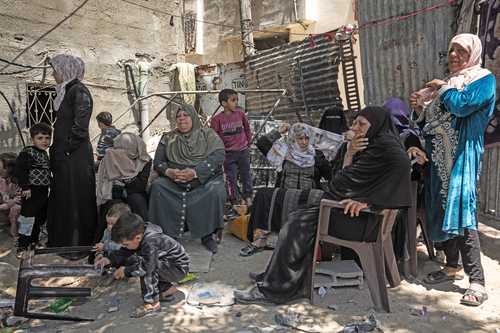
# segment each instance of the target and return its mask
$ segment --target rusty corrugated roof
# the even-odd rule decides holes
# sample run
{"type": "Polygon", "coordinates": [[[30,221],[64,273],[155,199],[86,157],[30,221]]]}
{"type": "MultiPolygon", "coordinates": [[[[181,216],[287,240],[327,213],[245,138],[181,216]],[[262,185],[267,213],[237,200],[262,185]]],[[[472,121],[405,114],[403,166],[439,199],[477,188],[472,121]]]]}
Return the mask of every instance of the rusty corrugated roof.
{"type": "MultiPolygon", "coordinates": [[[[359,34],[361,46],[362,67],[364,87],[365,104],[379,104],[390,97],[401,97],[406,99],[410,93],[420,88],[427,82],[435,78],[444,78],[446,69],[446,60],[448,43],[455,31],[455,19],[457,7],[453,6],[445,6],[433,11],[423,12],[415,16],[386,24],[371,26],[361,30],[359,34]]],[[[367,23],[392,17],[397,17],[442,3],[438,0],[421,0],[417,1],[403,0],[358,0],[359,25],[362,26],[367,23]]]]}
{"type": "MultiPolygon", "coordinates": [[[[271,49],[260,52],[246,60],[246,75],[248,82],[248,89],[288,89],[288,98],[283,98],[274,114],[274,119],[282,119],[297,120],[296,112],[300,113],[304,121],[308,119],[307,114],[308,112],[315,123],[326,108],[336,104],[341,104],[339,88],[337,83],[339,56],[339,49],[337,44],[324,37],[315,37],[315,45],[311,45],[308,40],[279,46],[271,49]]],[[[246,98],[246,108],[251,116],[264,115],[270,111],[278,95],[274,94],[249,94],[246,98]]]]}

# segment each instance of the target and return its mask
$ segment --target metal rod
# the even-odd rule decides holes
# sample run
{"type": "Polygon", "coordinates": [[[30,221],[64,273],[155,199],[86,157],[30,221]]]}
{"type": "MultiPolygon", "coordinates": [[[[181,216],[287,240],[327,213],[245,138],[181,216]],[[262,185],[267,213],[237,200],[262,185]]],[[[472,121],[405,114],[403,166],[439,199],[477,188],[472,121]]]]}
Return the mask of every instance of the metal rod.
{"type": "Polygon", "coordinates": [[[15,314],[26,318],[42,319],[49,320],[61,320],[78,322],[93,321],[95,320],[91,318],[84,318],[72,316],[60,315],[48,313],[39,313],[27,312],[23,314],[15,314]]]}
{"type": "Polygon", "coordinates": [[[54,247],[35,249],[34,255],[43,254],[49,254],[53,253],[54,254],[64,253],[91,252],[96,250],[93,246],[75,246],[71,247],[54,247]]]}
{"type": "Polygon", "coordinates": [[[266,116],[264,119],[263,123],[257,132],[258,133],[255,133],[250,144],[253,144],[255,140],[264,128],[267,122],[272,115],[276,109],[281,99],[286,96],[287,90],[283,90],[282,94],[281,95],[277,100],[270,111],[266,116]]]}
{"type": "Polygon", "coordinates": [[[26,279],[31,278],[48,278],[53,277],[76,276],[99,276],[102,274],[92,266],[90,265],[75,266],[53,265],[32,265],[31,267],[23,268],[19,273],[20,278],[26,279]]]}
{"type": "MultiPolygon", "coordinates": [[[[116,122],[120,119],[132,109],[134,108],[136,104],[142,100],[154,97],[160,97],[165,98],[165,96],[179,94],[216,94],[221,92],[223,90],[201,90],[197,91],[174,91],[153,93],[137,99],[122,113],[113,121],[116,122]]],[[[283,97],[287,91],[286,89],[243,89],[241,90],[236,90],[237,92],[242,94],[251,93],[281,93],[283,97]]],[[[90,140],[93,142],[98,138],[100,133],[90,140]]]]}
{"type": "Polygon", "coordinates": [[[22,143],[24,148],[26,146],[18,120],[17,115],[15,112],[15,111],[9,101],[5,95],[1,90],[0,93],[5,100],[9,108],[11,113],[12,119],[15,124],[22,143]]]}
{"type": "Polygon", "coordinates": [[[30,299],[33,298],[38,298],[61,297],[86,297],[91,296],[91,288],[81,287],[70,288],[64,287],[36,287],[32,286],[29,291],[29,295],[30,299]]]}
{"type": "MultiPolygon", "coordinates": [[[[141,136],[143,132],[149,128],[150,126],[160,115],[173,101],[176,98],[177,94],[176,94],[171,98],[169,99],[165,105],[153,118],[142,130],[139,134],[139,136],[141,136]]],[[[177,102],[176,104],[178,104],[177,102]]]]}

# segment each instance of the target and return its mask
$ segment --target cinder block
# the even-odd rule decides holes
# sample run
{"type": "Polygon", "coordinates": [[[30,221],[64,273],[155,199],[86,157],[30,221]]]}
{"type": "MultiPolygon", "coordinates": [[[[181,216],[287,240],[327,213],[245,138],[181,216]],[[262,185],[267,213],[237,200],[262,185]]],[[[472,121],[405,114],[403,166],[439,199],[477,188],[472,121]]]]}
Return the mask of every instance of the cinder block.
{"type": "Polygon", "coordinates": [[[344,261],[336,261],[320,262],[316,267],[316,273],[313,280],[315,289],[322,286],[327,287],[356,286],[361,286],[363,283],[363,272],[354,260],[346,260],[344,261]]]}

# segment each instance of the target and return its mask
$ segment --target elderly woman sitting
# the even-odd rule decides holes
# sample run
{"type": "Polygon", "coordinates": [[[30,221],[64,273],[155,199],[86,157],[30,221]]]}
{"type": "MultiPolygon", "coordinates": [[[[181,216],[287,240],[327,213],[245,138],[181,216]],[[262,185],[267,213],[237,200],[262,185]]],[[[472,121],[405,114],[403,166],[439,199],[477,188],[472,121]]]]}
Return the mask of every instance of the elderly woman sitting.
{"type": "MultiPolygon", "coordinates": [[[[354,139],[340,148],[333,163],[332,177],[327,191],[313,203],[299,207],[287,215],[286,222],[281,229],[275,250],[264,272],[260,274],[250,274],[257,284],[249,291],[234,291],[235,299],[242,303],[271,302],[281,304],[303,296],[307,293],[308,288],[306,276],[311,267],[319,213],[319,205],[322,197],[338,200],[345,204],[345,215],[359,216],[360,210],[369,206],[379,210],[405,208],[411,206],[410,179],[410,162],[399,140],[388,112],[382,107],[367,107],[358,114],[351,127],[354,139]]],[[[334,236],[347,240],[371,242],[376,238],[376,227],[368,221],[357,219],[342,218],[335,221],[334,236]]]]}
{"type": "Polygon", "coordinates": [[[188,227],[192,238],[201,238],[202,244],[213,253],[217,252],[216,232],[223,225],[223,209],[226,198],[222,169],[225,154],[223,142],[211,128],[203,128],[196,112],[192,106],[184,105],[176,113],[176,128],[163,136],[157,149],[154,160],[154,168],[160,176],[152,183],[150,197],[149,215],[152,222],[161,226],[164,232],[171,237],[180,238],[188,227]]]}
{"type": "Polygon", "coordinates": [[[302,123],[295,123],[291,127],[285,126],[278,131],[274,131],[258,140],[257,146],[262,153],[267,156],[268,160],[278,170],[278,175],[275,189],[267,188],[259,189],[256,194],[251,209],[251,213],[248,230],[248,238],[254,241],[239,251],[241,256],[250,256],[267,248],[267,237],[270,232],[279,232],[288,214],[302,204],[310,203],[323,195],[323,191],[319,190],[321,177],[327,180],[331,179],[331,165],[320,150],[315,150],[310,141],[312,135],[310,127],[302,123]],[[280,136],[289,133],[285,138],[280,136]]]}

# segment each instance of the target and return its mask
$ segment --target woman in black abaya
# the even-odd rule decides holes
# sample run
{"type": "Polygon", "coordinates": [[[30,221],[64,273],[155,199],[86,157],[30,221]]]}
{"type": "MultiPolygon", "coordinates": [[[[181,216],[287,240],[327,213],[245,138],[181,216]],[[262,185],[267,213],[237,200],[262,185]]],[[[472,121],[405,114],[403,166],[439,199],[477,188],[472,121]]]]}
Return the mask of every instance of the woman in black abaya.
{"type": "MultiPolygon", "coordinates": [[[[345,213],[350,213],[351,217],[359,215],[360,210],[369,206],[373,209],[397,209],[411,206],[410,177],[410,162],[396,132],[389,114],[383,107],[366,107],[356,118],[351,128],[354,138],[340,149],[333,163],[333,174],[329,186],[329,192],[324,193],[323,198],[339,200],[346,205],[345,213]]],[[[264,273],[255,276],[258,284],[248,292],[235,291],[236,300],[243,303],[270,302],[277,303],[285,303],[294,299],[304,297],[308,288],[305,284],[306,276],[312,262],[314,245],[319,212],[319,201],[311,205],[298,209],[290,214],[287,222],[280,231],[277,246],[264,273]]],[[[335,236],[345,239],[359,241],[374,241],[377,229],[365,219],[350,220],[346,217],[335,221],[335,236]]]]}
{"type": "Polygon", "coordinates": [[[54,126],[53,143],[50,149],[50,156],[53,179],[50,190],[48,217],[48,246],[53,247],[93,245],[97,222],[97,215],[94,164],[92,147],[90,142],[88,129],[93,107],[92,97],[86,86],[81,82],[84,74],[84,65],[81,59],[68,55],[56,55],[50,62],[57,85],[56,86],[57,96],[54,102],[57,118],[54,126]]]}

